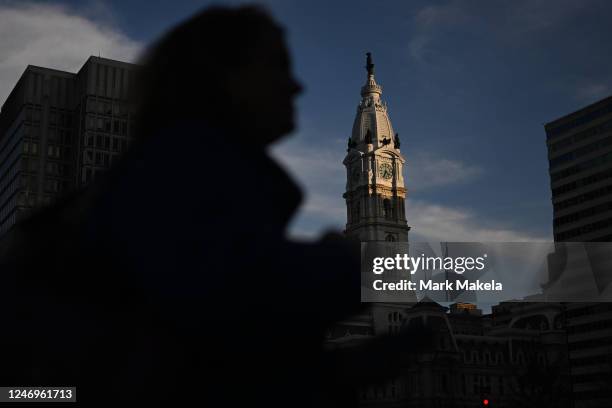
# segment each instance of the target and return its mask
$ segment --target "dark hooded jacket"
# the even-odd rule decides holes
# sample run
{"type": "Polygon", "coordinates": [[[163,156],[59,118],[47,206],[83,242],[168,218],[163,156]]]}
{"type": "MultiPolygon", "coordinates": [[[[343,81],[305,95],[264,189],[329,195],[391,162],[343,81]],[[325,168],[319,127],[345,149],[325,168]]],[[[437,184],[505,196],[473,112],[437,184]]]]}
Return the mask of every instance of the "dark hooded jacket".
{"type": "Polygon", "coordinates": [[[360,307],[358,247],[338,239],[303,244],[286,239],[286,227],[302,200],[299,188],[262,148],[248,142],[248,137],[212,127],[203,122],[185,122],[161,129],[144,143],[137,144],[104,179],[92,187],[30,218],[15,229],[2,259],[3,284],[3,319],[10,328],[3,337],[2,346],[7,352],[0,379],[3,384],[28,385],[77,385],[77,398],[85,406],[104,406],[117,402],[153,406],[195,401],[202,406],[312,406],[317,399],[325,368],[322,346],[325,331],[332,323],[357,312],[360,307]]]}

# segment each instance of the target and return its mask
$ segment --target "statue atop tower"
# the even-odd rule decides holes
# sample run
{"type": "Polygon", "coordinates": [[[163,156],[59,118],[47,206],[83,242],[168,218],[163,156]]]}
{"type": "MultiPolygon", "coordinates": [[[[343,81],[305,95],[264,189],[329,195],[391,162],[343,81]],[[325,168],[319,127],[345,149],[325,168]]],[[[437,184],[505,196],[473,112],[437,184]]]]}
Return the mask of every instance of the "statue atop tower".
{"type": "Polygon", "coordinates": [[[408,242],[408,227],[405,212],[406,191],[403,174],[404,159],[400,151],[399,137],[395,133],[388,115],[387,104],[381,99],[382,87],[375,82],[373,57],[369,51],[366,58],[367,79],[361,90],[361,100],[358,106],[351,136],[349,140],[347,154],[343,162],[347,170],[346,191],[343,196],[347,206],[347,216],[346,235],[357,237],[363,242],[374,241],[408,242]]]}
{"type": "Polygon", "coordinates": [[[366,67],[368,74],[368,76],[372,75],[373,77],[374,73],[374,65],[372,59],[371,53],[367,51],[366,56],[367,56],[366,61],[366,67]]]}

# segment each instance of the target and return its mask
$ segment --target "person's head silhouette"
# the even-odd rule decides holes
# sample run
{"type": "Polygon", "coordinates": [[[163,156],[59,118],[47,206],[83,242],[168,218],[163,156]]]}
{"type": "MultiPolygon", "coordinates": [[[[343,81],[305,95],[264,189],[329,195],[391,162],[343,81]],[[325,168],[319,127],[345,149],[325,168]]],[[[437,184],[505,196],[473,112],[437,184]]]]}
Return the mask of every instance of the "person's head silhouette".
{"type": "Polygon", "coordinates": [[[168,126],[183,120],[203,120],[215,127],[228,128],[242,141],[258,145],[266,145],[294,129],[293,99],[301,90],[301,86],[292,76],[290,62],[284,39],[283,31],[268,14],[258,7],[249,6],[236,8],[216,7],[208,8],[175,27],[154,44],[145,54],[137,88],[140,108],[140,134],[145,137],[162,126],[168,126]]]}

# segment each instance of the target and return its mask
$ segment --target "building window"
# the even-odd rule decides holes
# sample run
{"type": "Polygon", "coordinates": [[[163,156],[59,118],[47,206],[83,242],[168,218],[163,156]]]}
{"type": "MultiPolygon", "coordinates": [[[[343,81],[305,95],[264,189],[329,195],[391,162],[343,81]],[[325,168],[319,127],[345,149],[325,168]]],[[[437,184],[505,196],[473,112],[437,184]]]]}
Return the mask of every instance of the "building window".
{"type": "Polygon", "coordinates": [[[55,145],[48,145],[48,152],[47,150],[48,157],[57,158],[58,158],[61,156],[60,147],[55,145]]]}
{"type": "Polygon", "coordinates": [[[58,180],[52,179],[47,179],[46,182],[45,187],[46,191],[51,192],[58,192],[60,188],[60,184],[58,180]]]}
{"type": "Polygon", "coordinates": [[[383,202],[383,215],[385,219],[392,219],[392,214],[391,201],[388,199],[384,199],[383,202]]]}

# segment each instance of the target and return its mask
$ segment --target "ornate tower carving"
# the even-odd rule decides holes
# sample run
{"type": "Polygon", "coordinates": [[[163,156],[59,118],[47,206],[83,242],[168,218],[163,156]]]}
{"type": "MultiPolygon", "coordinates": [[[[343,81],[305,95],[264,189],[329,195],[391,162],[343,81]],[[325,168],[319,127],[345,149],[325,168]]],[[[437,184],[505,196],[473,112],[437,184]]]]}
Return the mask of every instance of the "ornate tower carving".
{"type": "Polygon", "coordinates": [[[374,65],[372,61],[371,53],[367,53],[367,81],[361,89],[361,97],[348,146],[347,154],[343,162],[347,171],[346,191],[343,196],[346,200],[347,210],[346,235],[358,237],[362,242],[371,241],[385,241],[408,242],[408,229],[405,213],[405,203],[406,191],[403,175],[404,159],[400,152],[400,138],[394,131],[387,112],[387,104],[381,99],[382,87],[376,83],[374,76],[374,65]]]}

